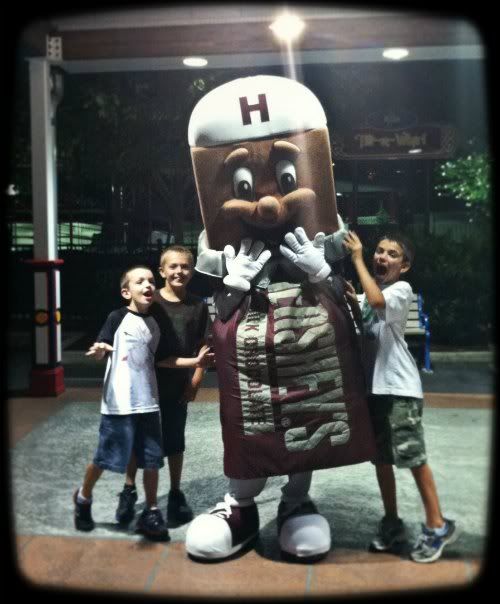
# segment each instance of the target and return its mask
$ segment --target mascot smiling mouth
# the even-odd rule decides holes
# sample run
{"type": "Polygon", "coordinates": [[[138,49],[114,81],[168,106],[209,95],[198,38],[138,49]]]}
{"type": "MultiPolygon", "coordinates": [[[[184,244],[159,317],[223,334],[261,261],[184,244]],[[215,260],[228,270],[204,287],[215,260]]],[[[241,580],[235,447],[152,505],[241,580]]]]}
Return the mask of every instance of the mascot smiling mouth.
{"type": "Polygon", "coordinates": [[[225,202],[220,209],[220,215],[224,217],[224,223],[239,223],[241,235],[247,236],[255,240],[264,240],[270,248],[278,247],[283,241],[284,235],[288,232],[293,231],[295,227],[307,224],[307,216],[313,213],[316,195],[310,188],[299,188],[284,196],[276,195],[265,195],[257,201],[248,201],[240,199],[231,199],[225,202]]]}

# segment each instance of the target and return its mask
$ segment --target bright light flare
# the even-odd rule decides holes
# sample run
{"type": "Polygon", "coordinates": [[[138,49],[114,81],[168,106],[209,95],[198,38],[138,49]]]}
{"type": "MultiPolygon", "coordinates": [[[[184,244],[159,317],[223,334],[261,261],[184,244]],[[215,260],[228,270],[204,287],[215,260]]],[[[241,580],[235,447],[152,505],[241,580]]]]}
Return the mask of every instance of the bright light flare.
{"type": "Polygon", "coordinates": [[[284,41],[290,42],[297,39],[300,35],[305,27],[305,23],[297,16],[288,13],[284,13],[275,20],[269,27],[278,38],[284,41]]]}
{"type": "Polygon", "coordinates": [[[383,51],[383,56],[388,59],[395,60],[399,60],[404,58],[408,56],[409,55],[409,51],[407,49],[403,48],[388,48],[383,51]]]}
{"type": "Polygon", "coordinates": [[[183,63],[185,66],[192,67],[202,67],[206,66],[208,62],[206,58],[200,57],[187,57],[183,59],[183,63]]]}

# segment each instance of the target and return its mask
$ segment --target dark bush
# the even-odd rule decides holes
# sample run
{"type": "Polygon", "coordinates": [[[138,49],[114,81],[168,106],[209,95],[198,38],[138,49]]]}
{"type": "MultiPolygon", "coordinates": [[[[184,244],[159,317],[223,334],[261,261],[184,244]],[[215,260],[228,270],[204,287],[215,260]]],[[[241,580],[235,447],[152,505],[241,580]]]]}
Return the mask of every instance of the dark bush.
{"type": "Polygon", "coordinates": [[[433,344],[460,346],[483,346],[489,344],[492,339],[494,282],[493,281],[493,258],[490,234],[486,228],[481,232],[458,243],[445,235],[429,235],[414,239],[416,250],[416,258],[408,276],[414,290],[422,293],[424,300],[424,307],[429,316],[433,344]]]}

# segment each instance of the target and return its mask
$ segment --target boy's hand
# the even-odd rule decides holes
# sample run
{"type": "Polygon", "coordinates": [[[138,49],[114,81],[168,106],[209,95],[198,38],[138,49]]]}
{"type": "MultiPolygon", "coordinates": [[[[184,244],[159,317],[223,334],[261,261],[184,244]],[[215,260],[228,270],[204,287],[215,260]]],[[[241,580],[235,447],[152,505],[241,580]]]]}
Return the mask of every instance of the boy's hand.
{"type": "Polygon", "coordinates": [[[224,249],[224,253],[228,273],[223,280],[224,284],[235,289],[242,291],[249,291],[251,285],[251,281],[260,271],[271,256],[271,250],[264,250],[265,244],[261,241],[252,242],[251,238],[246,238],[241,241],[240,250],[236,256],[233,246],[227,244],[224,249]]]}
{"type": "Polygon", "coordinates": [[[353,306],[351,305],[359,306],[357,295],[355,289],[350,281],[344,280],[345,286],[345,295],[350,305],[353,306]]]}
{"type": "Polygon", "coordinates": [[[357,234],[353,231],[348,231],[344,239],[343,244],[351,253],[351,258],[353,262],[359,259],[362,259],[362,251],[363,247],[361,242],[357,234]]]}
{"type": "Polygon", "coordinates": [[[89,349],[86,354],[86,356],[94,356],[97,360],[101,360],[108,352],[113,352],[113,347],[107,343],[101,342],[95,342],[89,349]]]}
{"type": "Polygon", "coordinates": [[[359,304],[355,289],[350,281],[344,280],[345,289],[344,292],[347,302],[351,310],[353,318],[360,333],[363,333],[363,326],[361,310],[359,304]]]}
{"type": "Polygon", "coordinates": [[[186,404],[192,401],[196,398],[198,387],[193,385],[192,383],[189,383],[186,387],[184,392],[180,401],[182,404],[186,404]]]}
{"type": "Polygon", "coordinates": [[[322,232],[316,234],[313,241],[310,241],[302,227],[297,227],[293,233],[289,232],[284,237],[286,245],[280,245],[280,250],[283,255],[293,263],[307,273],[311,282],[318,282],[324,280],[331,273],[331,268],[325,260],[325,248],[324,246],[325,234],[322,232]]]}
{"type": "Polygon", "coordinates": [[[211,352],[210,346],[204,344],[201,348],[196,358],[197,360],[197,367],[209,367],[214,365],[215,356],[213,352],[211,352]]]}

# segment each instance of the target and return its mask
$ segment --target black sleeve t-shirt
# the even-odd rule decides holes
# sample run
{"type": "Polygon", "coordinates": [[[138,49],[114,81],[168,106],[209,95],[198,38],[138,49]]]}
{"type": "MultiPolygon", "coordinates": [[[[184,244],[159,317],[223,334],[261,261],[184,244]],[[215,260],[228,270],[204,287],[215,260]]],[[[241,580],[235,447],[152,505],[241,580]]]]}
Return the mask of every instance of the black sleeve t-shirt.
{"type": "MultiPolygon", "coordinates": [[[[203,341],[207,338],[209,326],[208,306],[203,299],[192,294],[188,293],[182,302],[172,302],[164,299],[158,289],[153,294],[153,302],[150,308],[150,313],[156,320],[160,328],[161,336],[156,355],[157,362],[171,356],[184,357],[192,357],[196,356],[203,341]]],[[[183,369],[157,368],[158,375],[162,382],[168,378],[175,381],[188,381],[191,370],[183,369]]]]}

